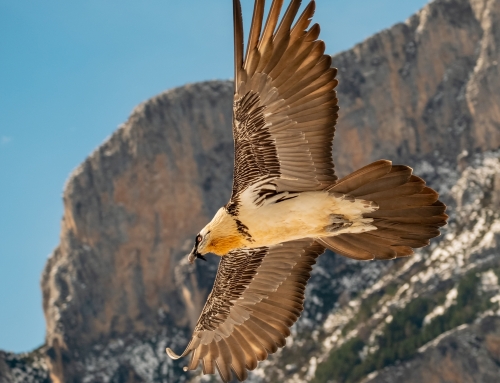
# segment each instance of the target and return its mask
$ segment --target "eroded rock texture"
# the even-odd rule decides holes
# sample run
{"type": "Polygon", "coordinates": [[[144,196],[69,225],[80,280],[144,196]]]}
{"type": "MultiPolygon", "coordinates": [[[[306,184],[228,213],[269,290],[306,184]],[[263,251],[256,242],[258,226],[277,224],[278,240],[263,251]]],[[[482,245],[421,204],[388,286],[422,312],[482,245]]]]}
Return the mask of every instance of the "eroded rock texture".
{"type": "Polygon", "coordinates": [[[17,354],[0,351],[0,383],[50,383],[49,372],[44,347],[29,353],[17,354]]]}
{"type": "MultiPolygon", "coordinates": [[[[305,311],[285,349],[251,375],[251,382],[345,381],[347,375],[336,380],[319,376],[330,355],[354,338],[364,347],[355,355],[376,355],[377,335],[386,330],[386,318],[410,304],[416,295],[445,311],[454,306],[432,296],[440,290],[452,291],[473,261],[481,276],[492,276],[498,249],[497,205],[500,199],[493,191],[500,190],[498,180],[489,173],[489,185],[476,181],[477,188],[490,190],[486,194],[467,190],[467,178],[459,178],[463,169],[496,169],[497,151],[485,157],[480,153],[500,147],[500,28],[500,0],[435,0],[413,17],[334,57],[333,62],[339,69],[339,102],[341,109],[334,146],[337,171],[342,175],[381,157],[414,166],[418,175],[424,175],[452,206],[450,237],[407,263],[358,263],[328,254],[321,258],[311,281],[305,311]],[[450,191],[457,182],[462,182],[460,198],[450,191]],[[485,210],[474,217],[476,199],[485,210]],[[460,238],[460,256],[455,257],[456,238],[460,238]],[[468,240],[476,241],[470,249],[468,240]]],[[[130,118],[71,175],[64,192],[64,212],[60,244],[47,262],[42,281],[47,331],[47,358],[53,382],[168,382],[199,381],[200,377],[183,374],[182,363],[169,361],[164,352],[166,345],[182,350],[211,285],[217,260],[191,268],[183,259],[192,244],[195,234],[230,197],[233,152],[231,126],[232,83],[216,81],[185,86],[162,94],[136,107],[130,118]]],[[[418,362],[424,370],[428,359],[423,357],[418,362]]],[[[439,351],[439,343],[424,355],[439,351]]],[[[485,301],[485,311],[495,308],[485,301]]]]}
{"type": "MultiPolygon", "coordinates": [[[[113,343],[117,349],[126,349],[130,335],[146,340],[159,334],[169,340],[175,338],[175,331],[193,326],[210,287],[215,265],[197,265],[198,269],[188,271],[189,267],[179,262],[192,246],[196,234],[228,198],[232,180],[232,145],[231,116],[232,84],[228,82],[214,82],[190,85],[162,94],[137,107],[127,122],[105,143],[94,152],[72,175],[65,188],[61,243],[49,260],[43,275],[44,308],[47,322],[47,339],[53,380],[62,382],[79,381],[89,362],[84,359],[102,351],[94,349],[113,343]]],[[[164,359],[164,346],[151,346],[164,359]]],[[[126,365],[119,374],[130,374],[126,365]]],[[[89,382],[99,378],[90,377],[89,382]]]]}
{"type": "Polygon", "coordinates": [[[462,150],[470,152],[496,149],[500,144],[500,108],[497,95],[500,88],[500,32],[496,26],[500,20],[500,4],[498,0],[436,0],[408,20],[378,34],[349,50],[334,57],[333,65],[339,68],[339,97],[341,110],[337,136],[335,158],[337,166],[344,170],[352,171],[373,160],[384,158],[396,159],[412,165],[429,156],[442,158],[453,163],[462,150]]]}

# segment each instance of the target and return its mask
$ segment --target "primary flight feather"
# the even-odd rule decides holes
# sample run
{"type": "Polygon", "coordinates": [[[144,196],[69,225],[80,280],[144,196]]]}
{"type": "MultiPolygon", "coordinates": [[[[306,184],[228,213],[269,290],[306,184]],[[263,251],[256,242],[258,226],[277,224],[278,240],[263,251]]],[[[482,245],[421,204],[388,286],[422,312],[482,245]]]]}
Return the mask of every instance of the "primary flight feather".
{"type": "Polygon", "coordinates": [[[318,24],[310,25],[315,8],[314,0],[310,1],[299,17],[300,0],[292,0],[280,21],[283,0],[274,0],[264,25],[264,0],[256,0],[248,42],[244,53],[242,16],[239,0],[233,0],[234,23],[235,79],[233,110],[233,128],[235,155],[233,186],[231,199],[197,235],[193,249],[188,257],[191,263],[210,252],[222,256],[214,284],[186,350],[180,356],[167,348],[168,355],[175,359],[191,354],[191,359],[185,370],[195,370],[201,362],[204,374],[213,374],[217,370],[224,382],[231,381],[233,373],[240,381],[271,353],[284,346],[291,327],[302,313],[305,288],[316,258],[328,248],[339,254],[359,260],[390,259],[412,255],[413,249],[426,246],[431,238],[439,235],[439,227],[446,225],[445,205],[438,200],[438,194],[412,173],[412,168],[381,159],[339,180],[335,175],[332,157],[332,143],[339,109],[335,90],[337,69],[331,67],[331,57],[324,54],[326,44],[318,39],[320,29],[318,24]]]}

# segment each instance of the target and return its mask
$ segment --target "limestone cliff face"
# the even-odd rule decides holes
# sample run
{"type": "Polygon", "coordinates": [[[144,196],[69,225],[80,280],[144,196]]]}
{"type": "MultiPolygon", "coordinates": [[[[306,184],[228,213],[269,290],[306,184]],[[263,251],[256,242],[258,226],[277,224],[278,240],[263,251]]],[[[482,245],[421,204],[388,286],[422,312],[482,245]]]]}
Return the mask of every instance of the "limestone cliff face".
{"type": "MultiPolygon", "coordinates": [[[[183,257],[190,249],[195,235],[229,197],[232,177],[233,151],[231,124],[232,83],[216,81],[190,85],[161,94],[137,107],[128,120],[72,174],[65,188],[61,242],[48,261],[42,279],[45,315],[47,323],[47,357],[53,382],[182,382],[193,378],[181,372],[182,365],[168,360],[164,353],[165,346],[183,347],[209,290],[216,266],[216,258],[207,264],[187,265],[183,257]]],[[[446,194],[474,153],[500,148],[500,65],[500,0],[435,0],[410,19],[376,35],[350,50],[334,56],[333,65],[339,68],[340,119],[334,144],[336,169],[342,175],[381,157],[413,166],[446,194]]],[[[266,371],[266,364],[251,377],[255,381],[313,380],[318,356],[333,349],[314,348],[313,342],[321,342],[313,328],[356,295],[361,297],[371,284],[395,270],[387,263],[358,264],[331,255],[321,260],[308,291],[309,297],[303,319],[294,330],[295,348],[276,357],[275,366],[266,371]],[[291,361],[300,349],[306,349],[315,360],[305,361],[302,370],[291,361]]]]}
{"type": "Polygon", "coordinates": [[[185,86],[154,98],[136,108],[129,119],[71,175],[64,192],[64,213],[60,245],[48,261],[42,280],[49,352],[54,380],[71,381],[82,372],[74,363],[94,345],[131,334],[151,336],[167,329],[193,326],[211,283],[213,268],[203,267],[188,280],[175,280],[180,259],[192,248],[195,235],[211,218],[215,211],[227,201],[232,180],[232,138],[231,121],[232,85],[228,82],[212,82],[185,86]]]}
{"type": "Polygon", "coordinates": [[[496,26],[500,20],[500,2],[496,0],[435,0],[405,22],[375,35],[352,49],[335,56],[332,64],[339,68],[339,96],[341,111],[334,147],[336,164],[340,169],[352,171],[373,160],[380,158],[394,159],[413,165],[425,158],[437,157],[455,163],[457,155],[466,149],[469,153],[497,148],[500,144],[500,108],[497,94],[500,87],[500,32],[496,26]]]}

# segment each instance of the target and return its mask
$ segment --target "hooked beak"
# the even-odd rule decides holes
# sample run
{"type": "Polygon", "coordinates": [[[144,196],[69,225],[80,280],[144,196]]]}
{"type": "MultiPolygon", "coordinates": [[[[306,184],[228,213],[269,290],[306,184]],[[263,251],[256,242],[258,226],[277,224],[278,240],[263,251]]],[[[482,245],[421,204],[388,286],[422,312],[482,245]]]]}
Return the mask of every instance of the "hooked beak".
{"type": "Polygon", "coordinates": [[[206,258],[197,251],[197,247],[195,245],[192,250],[188,256],[188,260],[190,264],[194,264],[195,260],[198,258],[203,260],[206,261],[206,258]]]}

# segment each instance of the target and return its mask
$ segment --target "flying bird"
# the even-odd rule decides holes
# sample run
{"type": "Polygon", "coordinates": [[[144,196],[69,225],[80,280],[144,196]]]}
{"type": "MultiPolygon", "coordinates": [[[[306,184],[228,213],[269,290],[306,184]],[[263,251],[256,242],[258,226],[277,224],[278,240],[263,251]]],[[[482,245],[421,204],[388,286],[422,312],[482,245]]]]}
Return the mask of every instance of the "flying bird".
{"type": "Polygon", "coordinates": [[[280,21],[283,0],[273,0],[264,25],[264,0],[256,0],[245,54],[240,1],[233,0],[235,68],[233,112],[233,128],[235,157],[232,193],[230,200],[196,236],[194,246],[188,258],[191,263],[209,253],[221,256],[215,282],[187,347],[180,356],[167,348],[168,355],[175,360],[193,353],[185,370],[195,370],[201,362],[204,374],[214,374],[216,369],[224,382],[231,381],[233,372],[239,381],[244,381],[257,364],[285,345],[290,329],[303,311],[304,291],[317,257],[327,249],[356,260],[386,260],[413,255],[413,249],[428,245],[430,239],[439,235],[439,228],[447,223],[446,206],[438,200],[438,193],[427,186],[422,179],[412,174],[412,168],[383,160],[374,162],[341,179],[335,175],[332,153],[332,143],[339,109],[335,89],[338,83],[330,55],[325,55],[325,43],[319,39],[320,28],[317,23],[309,27],[315,10],[315,1],[311,0],[297,19],[301,0],[291,0],[280,21]]]}

